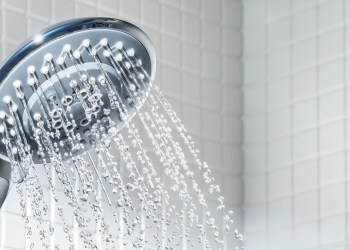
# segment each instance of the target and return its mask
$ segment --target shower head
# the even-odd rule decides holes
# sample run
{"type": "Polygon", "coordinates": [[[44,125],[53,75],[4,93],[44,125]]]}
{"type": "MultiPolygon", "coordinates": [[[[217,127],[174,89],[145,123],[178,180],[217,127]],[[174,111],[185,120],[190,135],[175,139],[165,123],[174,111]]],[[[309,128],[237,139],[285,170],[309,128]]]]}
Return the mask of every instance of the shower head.
{"type": "MultiPolygon", "coordinates": [[[[28,244],[34,230],[40,234],[41,248],[52,248],[50,237],[54,236],[55,228],[49,208],[57,209],[60,224],[70,245],[69,249],[75,249],[81,243],[88,249],[109,249],[117,243],[128,248],[131,239],[132,248],[143,248],[153,245],[148,238],[155,240],[154,248],[176,249],[186,239],[186,245],[196,248],[197,244],[208,249],[219,249],[211,246],[208,237],[216,244],[222,246],[224,242],[219,230],[224,229],[242,242],[243,238],[237,229],[233,229],[233,211],[225,211],[224,197],[220,194],[220,187],[214,184],[207,164],[201,161],[193,140],[166,98],[155,83],[153,87],[156,66],[155,51],[147,35],[138,28],[121,20],[106,18],[82,18],[64,22],[49,28],[27,41],[5,63],[0,70],[0,208],[13,182],[20,201],[20,209],[26,224],[25,229],[28,244]],[[72,209],[68,214],[74,216],[74,228],[79,227],[77,242],[64,215],[65,204],[72,209]],[[200,186],[204,186],[207,194],[218,194],[217,206],[213,214],[210,208],[214,203],[208,204],[200,186]],[[219,212],[224,219],[221,226],[217,225],[214,216],[219,212]],[[49,195],[44,191],[40,176],[49,184],[49,195]],[[58,197],[56,190],[58,184],[62,188],[65,198],[58,197]],[[45,176],[38,175],[36,164],[40,164],[45,176]],[[101,239],[97,239],[90,228],[96,228],[101,239]],[[104,211],[113,212],[109,218],[103,215],[104,211]],[[139,126],[131,120],[135,115],[139,126]],[[197,173],[201,182],[197,183],[197,173]]],[[[39,248],[32,243],[30,247],[39,248]]]]}
{"type": "Polygon", "coordinates": [[[113,128],[121,129],[126,121],[125,112],[128,118],[132,117],[142,105],[154,79],[156,64],[155,52],[151,42],[145,33],[135,26],[122,20],[107,18],[80,18],[63,22],[50,27],[27,41],[5,62],[0,70],[0,154],[7,157],[9,164],[2,160],[0,166],[0,207],[6,195],[11,172],[13,181],[20,182],[24,180],[28,166],[38,163],[49,162],[52,154],[59,154],[63,160],[81,153],[92,147],[95,142],[93,135],[99,124],[106,124],[106,130],[113,123],[113,128]],[[142,65],[144,72],[140,72],[135,68],[142,65]],[[144,79],[143,84],[137,84],[136,79],[144,79]]]}

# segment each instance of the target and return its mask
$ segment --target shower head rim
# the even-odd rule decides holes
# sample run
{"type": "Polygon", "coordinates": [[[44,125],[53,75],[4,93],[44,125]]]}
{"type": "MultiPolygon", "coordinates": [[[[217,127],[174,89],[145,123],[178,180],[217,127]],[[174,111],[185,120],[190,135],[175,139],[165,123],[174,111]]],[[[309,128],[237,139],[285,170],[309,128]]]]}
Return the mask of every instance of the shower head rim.
{"type": "Polygon", "coordinates": [[[10,56],[1,66],[0,71],[0,85],[2,83],[18,63],[37,49],[46,44],[58,38],[71,33],[91,29],[99,29],[104,28],[120,30],[130,35],[139,41],[145,48],[149,56],[152,67],[151,78],[154,79],[156,70],[156,55],[153,44],[147,34],[136,26],[123,20],[105,17],[86,17],[84,18],[77,18],[64,21],[50,26],[28,39],[18,47],[15,53],[10,56]]]}

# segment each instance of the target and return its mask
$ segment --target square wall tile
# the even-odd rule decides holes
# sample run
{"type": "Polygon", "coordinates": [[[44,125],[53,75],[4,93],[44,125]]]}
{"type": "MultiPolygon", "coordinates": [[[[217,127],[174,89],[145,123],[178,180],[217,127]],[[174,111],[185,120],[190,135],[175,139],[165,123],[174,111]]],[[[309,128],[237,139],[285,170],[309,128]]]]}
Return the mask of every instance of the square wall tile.
{"type": "Polygon", "coordinates": [[[344,46],[343,48],[344,38],[344,32],[343,28],[339,28],[322,34],[320,38],[320,59],[323,60],[329,60],[333,58],[341,56],[343,52],[344,46]]]}
{"type": "Polygon", "coordinates": [[[337,26],[335,25],[340,25],[343,21],[343,10],[344,6],[343,5],[343,1],[339,0],[335,0],[333,1],[325,2],[320,5],[320,14],[319,12],[320,23],[319,25],[321,29],[327,29],[337,26]]]}
{"type": "Polygon", "coordinates": [[[51,1],[43,0],[30,0],[29,3],[30,3],[29,6],[30,7],[29,11],[34,14],[40,17],[44,18],[49,19],[51,14],[51,1]]]}
{"type": "Polygon", "coordinates": [[[344,201],[345,193],[345,187],[344,183],[339,183],[341,184],[338,184],[327,186],[321,188],[321,216],[323,217],[327,217],[341,213],[345,212],[345,199],[344,201]]]}
{"type": "Polygon", "coordinates": [[[269,16],[268,14],[268,19],[269,21],[273,21],[279,19],[283,19],[281,18],[287,17],[288,14],[290,9],[290,2],[287,0],[270,0],[267,4],[267,9],[269,16]]]}
{"type": "Polygon", "coordinates": [[[288,78],[284,78],[274,82],[272,82],[268,84],[268,91],[267,95],[268,99],[268,108],[270,109],[274,109],[283,107],[289,104],[290,104],[291,98],[291,86],[290,79],[288,78]]]}
{"type": "Polygon", "coordinates": [[[182,1],[182,9],[197,15],[201,12],[201,1],[199,0],[192,0],[190,1],[182,1]]]}
{"type": "Polygon", "coordinates": [[[222,87],[222,102],[223,107],[222,108],[224,113],[226,114],[230,114],[241,115],[243,107],[242,92],[240,88],[234,88],[228,87],[224,86],[226,87],[222,87]]]}
{"type": "Polygon", "coordinates": [[[320,148],[321,152],[325,152],[337,149],[338,148],[343,148],[344,146],[344,126],[343,122],[334,122],[332,123],[321,127],[320,132],[320,148]]]}
{"type": "MultiPolygon", "coordinates": [[[[264,28],[255,28],[253,29],[244,31],[243,37],[244,39],[244,47],[243,45],[244,54],[248,56],[249,55],[253,55],[255,56],[260,54],[264,54],[264,50],[267,45],[265,37],[266,37],[266,33],[264,28]]],[[[244,61],[245,64],[251,58],[247,57],[244,61]]]]}
{"type": "Polygon", "coordinates": [[[344,92],[341,90],[337,91],[333,91],[321,96],[319,101],[320,103],[320,116],[319,118],[321,122],[323,122],[336,119],[342,117],[344,114],[344,92]]]}
{"type": "Polygon", "coordinates": [[[342,151],[338,152],[336,152],[331,154],[327,154],[327,155],[321,157],[320,162],[320,175],[321,185],[327,185],[331,184],[338,183],[345,180],[346,176],[345,175],[345,160],[346,154],[342,151]]]}
{"type": "Polygon", "coordinates": [[[221,21],[221,15],[222,17],[221,8],[221,1],[203,0],[202,3],[203,12],[206,19],[217,23],[221,21]]]}
{"type": "Polygon", "coordinates": [[[53,14],[53,18],[55,22],[62,21],[73,17],[75,12],[75,6],[74,1],[70,0],[53,0],[53,7],[54,11],[53,14]]]}
{"type": "Polygon", "coordinates": [[[181,95],[181,73],[178,69],[172,68],[174,67],[163,66],[162,71],[162,79],[164,79],[163,82],[163,91],[174,96],[180,97],[181,95]]]}
{"type": "Polygon", "coordinates": [[[243,89],[244,101],[244,112],[247,114],[264,114],[264,113],[266,109],[266,105],[265,103],[267,98],[265,95],[265,90],[264,86],[255,86],[253,87],[245,88],[243,89]]]}
{"type": "Polygon", "coordinates": [[[223,171],[226,172],[236,175],[240,175],[243,173],[243,169],[242,165],[243,161],[243,156],[242,151],[241,149],[234,146],[229,145],[225,145],[223,148],[223,171]]]}
{"type": "MultiPolygon", "coordinates": [[[[294,39],[302,39],[309,36],[315,35],[317,31],[317,12],[316,8],[308,8],[308,9],[296,13],[293,19],[293,35],[294,39]]],[[[315,0],[305,1],[301,0],[297,0],[292,3],[296,6],[296,2],[310,2],[315,0]]]]}
{"type": "Polygon", "coordinates": [[[290,134],[291,128],[291,112],[290,108],[286,108],[282,109],[279,109],[271,113],[268,117],[268,134],[269,138],[274,138],[287,135],[290,134]]]}
{"type": "Polygon", "coordinates": [[[223,192],[227,203],[232,204],[241,205],[243,200],[243,185],[242,180],[238,177],[228,175],[224,175],[223,178],[224,185],[223,186],[223,192]],[[242,195],[237,195],[240,194],[242,195]]]}
{"type": "Polygon", "coordinates": [[[244,211],[245,215],[244,227],[246,232],[257,231],[266,227],[266,220],[267,222],[266,215],[266,208],[265,204],[252,206],[247,207],[244,211]]]}
{"type": "Polygon", "coordinates": [[[202,63],[203,67],[202,69],[202,73],[206,79],[213,81],[218,81],[221,79],[223,71],[222,72],[222,67],[221,56],[214,52],[209,51],[205,51],[203,54],[203,59],[202,63]]]}
{"type": "Polygon", "coordinates": [[[301,192],[317,188],[318,184],[318,162],[315,160],[309,160],[295,165],[293,173],[294,177],[294,184],[293,184],[295,192],[301,192]]]}
{"type": "Polygon", "coordinates": [[[343,85],[344,79],[344,64],[343,60],[336,60],[320,65],[319,74],[319,81],[320,91],[324,91],[341,86],[343,85]]]}
{"type": "MultiPolygon", "coordinates": [[[[114,12],[118,11],[118,9],[120,5],[120,0],[101,0],[101,3],[100,3],[103,8],[110,9],[112,11],[116,11],[114,12]]],[[[143,1],[145,2],[148,0],[143,1]]]]}
{"type": "Polygon", "coordinates": [[[3,217],[1,218],[3,223],[5,224],[4,229],[6,233],[6,237],[4,237],[3,247],[4,246],[5,247],[17,249],[24,249],[25,247],[25,230],[24,219],[20,216],[8,213],[3,217]]]}
{"type": "Polygon", "coordinates": [[[178,8],[176,8],[166,5],[162,5],[161,9],[162,17],[162,21],[161,25],[162,27],[162,31],[168,34],[171,34],[179,37],[181,24],[180,18],[181,16],[178,8]]]}
{"type": "Polygon", "coordinates": [[[221,47],[221,39],[222,35],[221,30],[221,26],[218,24],[213,23],[209,22],[203,22],[203,33],[202,31],[203,37],[203,43],[204,47],[212,50],[219,51],[220,51],[221,47]]]}
{"type": "Polygon", "coordinates": [[[290,32],[291,27],[290,20],[287,18],[276,22],[272,22],[268,27],[268,38],[267,42],[269,51],[277,48],[284,47],[289,45],[291,41],[291,30],[290,32]]]}
{"type": "Polygon", "coordinates": [[[316,156],[318,148],[318,137],[317,130],[315,129],[311,129],[304,131],[295,135],[294,138],[293,144],[294,158],[297,160],[303,160],[311,158],[316,156]]]}
{"type": "Polygon", "coordinates": [[[77,16],[80,17],[86,17],[95,16],[97,15],[97,11],[95,7],[84,3],[83,2],[81,3],[76,3],[77,16]]]}
{"type": "Polygon", "coordinates": [[[344,241],[346,236],[345,233],[345,215],[338,215],[333,217],[332,217],[322,220],[321,225],[321,243],[326,245],[327,244],[344,241]]]}
{"type": "Polygon", "coordinates": [[[23,10],[23,11],[25,10],[28,3],[28,1],[16,0],[4,0],[5,6],[10,6],[15,8],[19,10],[23,10]]]}
{"type": "Polygon", "coordinates": [[[182,21],[182,30],[184,40],[192,42],[198,44],[201,38],[201,21],[195,16],[188,14],[183,14],[182,21]]]}
{"type": "Polygon", "coordinates": [[[201,51],[199,47],[191,44],[183,43],[182,46],[182,68],[185,70],[197,75],[200,74],[201,66],[201,51]]]}
{"type": "Polygon", "coordinates": [[[283,229],[271,230],[269,234],[269,239],[268,237],[269,243],[269,249],[274,250],[284,249],[285,250],[291,250],[292,248],[293,237],[292,236],[292,229],[290,228],[285,228],[283,229]]]}
{"type": "Polygon", "coordinates": [[[258,83],[262,84],[265,82],[265,78],[267,75],[266,73],[267,65],[265,65],[265,59],[263,56],[259,55],[260,56],[255,56],[251,58],[247,58],[244,62],[244,66],[243,71],[244,69],[245,83],[248,84],[254,84],[258,83]]]}
{"type": "Polygon", "coordinates": [[[267,14],[267,10],[265,7],[265,2],[263,1],[244,1],[243,4],[244,2],[243,11],[244,9],[243,20],[244,30],[246,30],[250,28],[263,27],[266,20],[267,14]]]}
{"type": "Polygon", "coordinates": [[[183,73],[185,74],[182,74],[182,97],[187,101],[189,101],[195,104],[199,105],[201,101],[201,83],[199,77],[196,75],[191,74],[187,73],[183,73]]]}
{"type": "Polygon", "coordinates": [[[203,106],[214,110],[220,110],[222,105],[221,86],[216,85],[211,83],[206,83],[202,84],[202,98],[203,106]]]}
{"type": "Polygon", "coordinates": [[[317,72],[315,68],[311,68],[313,69],[306,70],[301,72],[294,75],[293,84],[293,99],[296,100],[305,99],[313,95],[317,90],[317,72]]]}
{"type": "MultiPolygon", "coordinates": [[[[221,78],[224,82],[232,85],[233,86],[241,86],[242,80],[242,64],[240,60],[234,57],[228,56],[224,56],[222,60],[222,71],[216,68],[213,68],[213,70],[216,70],[217,74],[222,74],[221,78]]],[[[218,66],[220,67],[220,63],[218,66]]],[[[217,78],[220,79],[220,77],[217,78]]]]}
{"type": "Polygon", "coordinates": [[[235,133],[235,131],[240,130],[242,130],[242,122],[238,119],[234,117],[223,117],[223,122],[222,120],[223,125],[222,132],[222,141],[227,143],[231,145],[237,145],[237,146],[241,145],[242,141],[242,135],[240,134],[235,133]]]}
{"type": "Polygon", "coordinates": [[[303,224],[296,225],[295,230],[295,247],[298,249],[311,249],[318,246],[319,238],[319,234],[320,228],[318,228],[318,224],[317,221],[314,221],[303,224]]]}
{"type": "Polygon", "coordinates": [[[300,224],[312,221],[317,219],[318,215],[316,211],[318,210],[318,193],[315,189],[314,191],[310,191],[301,193],[296,195],[294,199],[294,215],[295,213],[294,221],[296,224],[300,224]]]}
{"type": "Polygon", "coordinates": [[[293,69],[296,70],[303,70],[312,66],[316,64],[318,59],[317,45],[318,41],[316,39],[312,38],[310,39],[304,40],[295,44],[293,47],[293,69]]]}
{"type": "Polygon", "coordinates": [[[314,126],[317,124],[317,119],[318,101],[316,98],[312,99],[311,98],[304,101],[297,103],[293,108],[293,117],[294,117],[293,121],[293,125],[294,129],[298,130],[303,129],[314,126]]]}
{"type": "Polygon", "coordinates": [[[268,178],[269,181],[268,190],[269,199],[276,199],[284,197],[290,195],[292,190],[292,186],[291,184],[292,180],[291,175],[292,172],[289,166],[285,168],[283,168],[275,170],[269,173],[268,178]]]}
{"type": "Polygon", "coordinates": [[[134,1],[126,0],[121,0],[121,13],[129,19],[135,21],[139,20],[140,16],[140,0],[132,0],[134,1]]]}
{"type": "Polygon", "coordinates": [[[201,111],[199,107],[194,105],[187,104],[183,104],[183,110],[182,112],[183,122],[188,129],[192,132],[196,132],[198,133],[201,129],[201,111]]]}
{"type": "Polygon", "coordinates": [[[266,176],[262,174],[260,175],[245,177],[244,182],[244,188],[245,196],[244,194],[245,204],[250,205],[255,205],[266,202],[267,200],[266,180],[266,176]]]}
{"type": "Polygon", "coordinates": [[[291,52],[289,48],[282,48],[284,49],[275,50],[269,55],[267,64],[268,70],[268,79],[273,80],[277,79],[278,78],[286,77],[290,72],[291,68],[291,59],[290,61],[291,52]]]}
{"type": "Polygon", "coordinates": [[[18,44],[22,42],[27,36],[27,28],[26,24],[27,22],[25,17],[22,13],[13,11],[12,10],[8,10],[4,13],[5,17],[5,22],[9,24],[15,23],[16,24],[16,28],[12,28],[6,24],[5,28],[4,33],[6,39],[10,39],[17,42],[18,44]]]}
{"type": "Polygon", "coordinates": [[[143,20],[147,25],[153,26],[159,28],[160,24],[160,5],[158,2],[151,0],[144,0],[143,2],[142,0],[143,20]]]}
{"type": "Polygon", "coordinates": [[[244,172],[248,174],[263,174],[266,169],[266,152],[265,154],[266,148],[263,146],[254,146],[256,147],[245,148],[244,151],[244,172]]]}
{"type": "Polygon", "coordinates": [[[225,54],[237,56],[241,56],[243,54],[242,50],[243,48],[242,44],[243,40],[241,32],[238,30],[233,29],[228,27],[224,27],[223,29],[222,27],[222,46],[220,46],[225,54]]]}
{"type": "Polygon", "coordinates": [[[291,204],[291,199],[292,198],[288,197],[286,198],[280,199],[269,202],[269,215],[270,219],[269,220],[269,224],[271,228],[280,229],[283,227],[287,227],[291,225],[292,221],[291,204]]]}
{"type": "Polygon", "coordinates": [[[179,66],[180,64],[180,45],[179,41],[176,40],[168,36],[162,36],[162,51],[161,51],[164,62],[168,63],[174,66],[179,66]]]}
{"type": "Polygon", "coordinates": [[[269,165],[270,169],[272,169],[280,167],[290,163],[291,159],[291,139],[289,138],[282,138],[277,140],[270,143],[269,142],[268,149],[269,165]]]}
{"type": "Polygon", "coordinates": [[[202,133],[205,135],[206,135],[212,139],[217,140],[218,140],[221,138],[221,134],[222,134],[219,128],[222,126],[221,115],[217,113],[212,111],[208,111],[204,110],[202,114],[202,123],[203,129],[202,133]]]}
{"type": "Polygon", "coordinates": [[[259,143],[261,144],[265,143],[267,139],[265,133],[266,126],[265,121],[266,118],[263,116],[253,116],[255,117],[246,118],[244,121],[244,139],[245,143],[250,144],[255,144],[259,143]]]}

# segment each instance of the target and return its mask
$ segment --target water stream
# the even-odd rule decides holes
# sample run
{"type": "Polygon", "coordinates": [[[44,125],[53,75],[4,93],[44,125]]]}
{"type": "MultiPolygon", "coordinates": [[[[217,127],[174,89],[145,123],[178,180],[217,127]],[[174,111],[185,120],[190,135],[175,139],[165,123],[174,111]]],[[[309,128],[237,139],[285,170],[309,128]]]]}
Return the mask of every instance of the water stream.
{"type": "MultiPolygon", "coordinates": [[[[103,112],[103,118],[96,120],[89,131],[84,133],[91,148],[78,155],[74,153],[76,149],[84,149],[84,145],[81,141],[81,134],[71,130],[76,124],[73,115],[69,115],[70,108],[61,104],[57,106],[55,98],[46,98],[33,76],[35,69],[29,69],[28,84],[32,84],[40,100],[43,117],[39,113],[31,114],[28,109],[37,150],[33,152],[25,139],[21,122],[16,113],[16,107],[9,102],[9,107],[14,118],[9,122],[5,115],[0,115],[3,121],[0,130],[3,135],[2,141],[5,145],[13,166],[15,178],[24,178],[24,182],[16,185],[20,200],[20,205],[25,224],[28,249],[70,249],[81,249],[80,246],[90,249],[198,249],[202,247],[209,249],[233,249],[223,243],[229,237],[236,239],[235,250],[244,249],[242,235],[235,225],[232,211],[227,208],[224,198],[212,175],[208,164],[203,162],[192,138],[164,95],[148,74],[132,50],[127,51],[120,45],[110,46],[104,41],[103,56],[108,59],[110,65],[116,72],[129,97],[128,102],[137,110],[136,115],[130,114],[130,110],[111,81],[94,49],[88,46],[86,52],[91,54],[101,71],[101,77],[98,81],[89,75],[87,70],[77,55],[69,57],[79,70],[83,86],[71,79],[71,86],[83,108],[88,123],[96,112],[103,112]],[[103,104],[101,98],[103,91],[107,91],[111,109],[96,110],[98,106],[103,104]],[[124,128],[109,116],[111,110],[117,110],[124,128]],[[66,243],[56,241],[54,236],[58,230],[63,230],[66,243]],[[42,160],[43,165],[34,165],[31,157],[33,153],[42,160]],[[208,205],[208,195],[216,197],[216,208],[208,205]],[[61,149],[68,146],[73,150],[62,153],[61,149]],[[67,136],[65,140],[57,141],[63,133],[67,136]],[[38,168],[42,168],[44,175],[37,175],[38,168]],[[66,199],[60,199],[58,192],[63,192],[66,199]],[[74,222],[69,220],[67,212],[72,214],[74,222]],[[53,119],[53,123],[47,123],[48,117],[53,119]],[[47,183],[48,187],[42,187],[41,183],[47,183]],[[56,204],[50,210],[50,203],[56,204]],[[144,92],[151,87],[149,93],[144,92]]],[[[48,78],[59,96],[59,85],[48,78]]],[[[41,70],[43,74],[48,75],[49,68],[41,70]]],[[[51,67],[57,75],[56,67],[51,67]]],[[[57,64],[65,65],[58,60],[57,64]]]]}

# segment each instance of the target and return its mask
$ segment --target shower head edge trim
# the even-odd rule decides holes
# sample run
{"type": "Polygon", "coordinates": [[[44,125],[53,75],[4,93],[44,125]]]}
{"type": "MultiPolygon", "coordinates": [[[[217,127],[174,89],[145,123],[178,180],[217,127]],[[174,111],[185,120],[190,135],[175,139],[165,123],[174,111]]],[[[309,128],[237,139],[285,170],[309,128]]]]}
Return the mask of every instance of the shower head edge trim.
{"type": "Polygon", "coordinates": [[[11,55],[11,57],[5,60],[0,69],[0,85],[9,73],[22,59],[41,46],[57,38],[73,32],[96,28],[99,29],[103,27],[121,30],[137,39],[145,48],[149,55],[152,66],[151,78],[154,79],[156,70],[156,54],[152,43],[147,34],[136,26],[123,20],[105,17],[87,17],[83,18],[76,18],[64,21],[50,26],[28,39],[18,47],[15,53],[11,55]]]}

